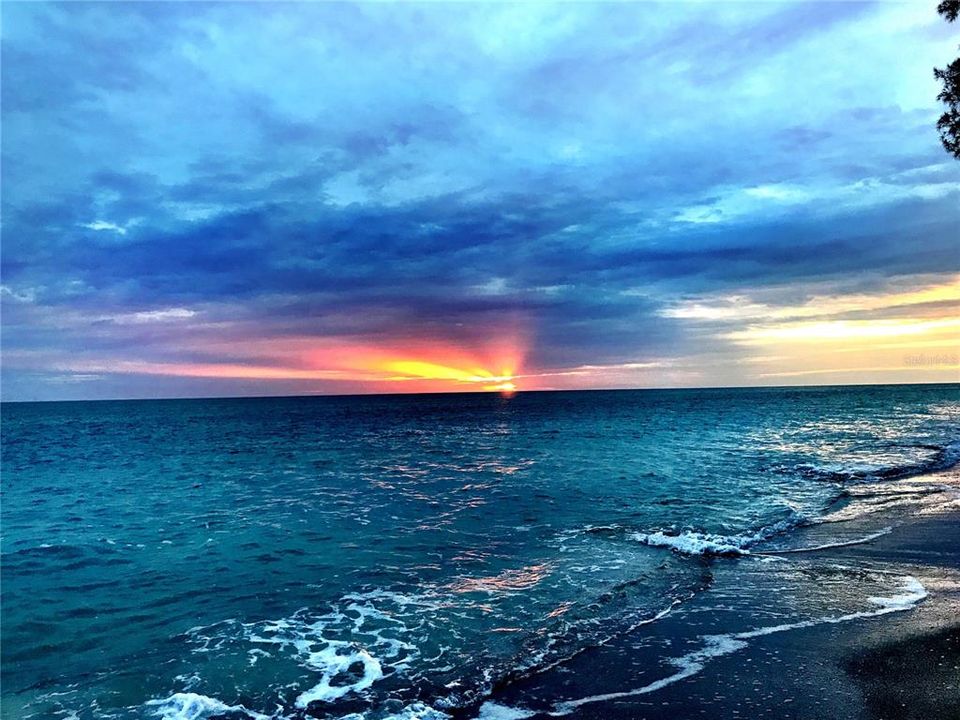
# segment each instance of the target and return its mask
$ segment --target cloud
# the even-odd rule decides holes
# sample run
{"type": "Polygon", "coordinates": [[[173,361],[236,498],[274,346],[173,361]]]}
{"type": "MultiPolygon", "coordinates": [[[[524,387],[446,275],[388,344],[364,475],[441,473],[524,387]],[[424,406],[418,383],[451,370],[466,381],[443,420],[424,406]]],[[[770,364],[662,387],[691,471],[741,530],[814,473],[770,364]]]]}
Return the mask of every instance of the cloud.
{"type": "MultiPolygon", "coordinates": [[[[865,303],[845,311],[885,313],[865,299],[903,282],[939,284],[955,272],[960,170],[944,161],[932,123],[937,111],[929,69],[954,47],[938,33],[938,18],[913,6],[878,4],[602,4],[464,5],[30,4],[5,7],[3,38],[3,377],[57,371],[67,357],[97,367],[99,394],[138,389],[131,371],[116,379],[104,368],[282,364],[290,357],[243,356],[254,338],[281,344],[300,337],[321,348],[349,339],[365,346],[425,342],[475,349],[501,335],[522,336],[529,375],[593,367],[588,382],[700,382],[721,356],[731,363],[715,381],[750,381],[739,346],[704,330],[698,321],[719,320],[742,332],[762,314],[816,305],[816,286],[865,303]]],[[[179,378],[181,393],[256,387],[179,378]]],[[[282,385],[302,390],[367,387],[359,384],[326,385],[282,385]]],[[[5,393],[19,393],[25,381],[5,384],[5,393]]]]}
{"type": "Polygon", "coordinates": [[[92,230],[99,231],[110,231],[122,235],[126,235],[126,228],[111,222],[100,220],[82,224],[82,227],[92,230]]]}

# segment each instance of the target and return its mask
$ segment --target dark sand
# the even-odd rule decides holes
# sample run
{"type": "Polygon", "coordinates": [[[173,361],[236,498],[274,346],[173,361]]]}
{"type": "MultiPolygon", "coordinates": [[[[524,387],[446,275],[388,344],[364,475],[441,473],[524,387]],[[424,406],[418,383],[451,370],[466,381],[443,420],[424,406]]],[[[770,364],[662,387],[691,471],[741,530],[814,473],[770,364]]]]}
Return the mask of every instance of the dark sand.
{"type": "MultiPolygon", "coordinates": [[[[698,672],[652,692],[566,708],[566,718],[648,719],[653,720],[776,718],[856,720],[960,720],[960,517],[955,492],[927,495],[911,492],[888,504],[885,498],[878,512],[830,527],[820,526],[800,533],[803,546],[820,545],[827,533],[845,532],[860,538],[880,528],[891,528],[889,533],[864,544],[800,553],[805,560],[827,568],[838,565],[913,576],[923,584],[928,596],[911,609],[834,624],[823,624],[752,638],[744,649],[707,660],[698,672]]],[[[776,625],[777,586],[763,586],[765,573],[744,571],[744,560],[717,558],[707,562],[719,588],[740,583],[746,606],[723,608],[728,601],[720,589],[703,593],[678,612],[600,648],[590,649],[553,670],[511,684],[495,694],[494,703],[540,712],[533,717],[547,717],[559,698],[572,699],[636,689],[677,671],[675,667],[665,669],[661,661],[665,650],[679,657],[702,645],[691,645],[689,624],[701,615],[709,619],[704,627],[718,633],[738,631],[744,609],[755,611],[754,626],[776,625]],[[724,610],[737,619],[725,627],[724,610]]],[[[956,470],[913,480],[911,490],[945,482],[959,486],[956,470]]]]}

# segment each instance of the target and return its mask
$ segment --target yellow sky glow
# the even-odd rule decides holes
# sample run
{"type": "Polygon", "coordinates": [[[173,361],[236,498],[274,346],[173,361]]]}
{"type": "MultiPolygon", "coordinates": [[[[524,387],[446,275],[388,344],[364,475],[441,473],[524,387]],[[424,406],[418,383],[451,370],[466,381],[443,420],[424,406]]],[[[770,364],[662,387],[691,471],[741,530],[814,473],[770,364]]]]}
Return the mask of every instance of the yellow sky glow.
{"type": "Polygon", "coordinates": [[[930,334],[960,328],[960,318],[959,319],[920,320],[916,319],[896,320],[807,322],[751,327],[746,330],[729,333],[722,337],[735,341],[756,344],[767,344],[785,341],[821,343],[827,341],[846,341],[930,334]]]}
{"type": "MultiPolygon", "coordinates": [[[[703,340],[702,347],[679,347],[673,355],[654,357],[638,348],[639,360],[607,364],[574,364],[558,367],[531,367],[524,361],[531,338],[515,330],[494,335],[488,343],[459,344],[449,340],[415,337],[381,345],[344,338],[302,337],[253,337],[242,342],[243,362],[219,362],[217,358],[237,356],[238,344],[195,335],[186,347],[205,362],[105,361],[88,358],[65,358],[55,364],[56,370],[73,373],[135,374],[246,380],[341,382],[375,392],[420,392],[478,390],[511,394],[519,389],[764,384],[778,381],[831,382],[960,381],[960,276],[952,276],[940,284],[917,282],[914,288],[885,293],[811,296],[807,301],[790,305],[772,305],[745,295],[701,298],[679,302],[664,313],[679,323],[692,323],[703,340]]],[[[32,366],[39,360],[27,353],[21,361],[32,366]]]]}

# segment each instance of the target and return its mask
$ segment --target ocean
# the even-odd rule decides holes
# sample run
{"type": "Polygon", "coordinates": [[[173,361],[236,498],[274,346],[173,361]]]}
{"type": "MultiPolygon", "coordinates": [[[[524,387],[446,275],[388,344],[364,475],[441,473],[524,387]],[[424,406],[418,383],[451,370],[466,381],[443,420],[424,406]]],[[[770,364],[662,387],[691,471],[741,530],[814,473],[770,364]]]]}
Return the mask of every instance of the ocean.
{"type": "Polygon", "coordinates": [[[936,493],[910,486],[910,478],[951,465],[960,457],[960,393],[956,384],[809,388],[607,391],[4,404],[2,416],[2,712],[9,718],[343,718],[370,720],[461,717],[518,718],[541,712],[575,716],[597,699],[578,695],[568,676],[526,704],[502,701],[519,682],[561,671],[568,660],[622,636],[652,634],[664,617],[674,617],[675,635],[646,653],[656,659],[633,671],[633,694],[650,694],[761,635],[822,621],[837,622],[907,609],[924,596],[914,579],[887,571],[803,571],[804,546],[864,542],[888,529],[859,522],[878,507],[936,493]],[[729,623],[718,634],[681,610],[712,587],[718,566],[743,578],[722,596],[729,623]]]}

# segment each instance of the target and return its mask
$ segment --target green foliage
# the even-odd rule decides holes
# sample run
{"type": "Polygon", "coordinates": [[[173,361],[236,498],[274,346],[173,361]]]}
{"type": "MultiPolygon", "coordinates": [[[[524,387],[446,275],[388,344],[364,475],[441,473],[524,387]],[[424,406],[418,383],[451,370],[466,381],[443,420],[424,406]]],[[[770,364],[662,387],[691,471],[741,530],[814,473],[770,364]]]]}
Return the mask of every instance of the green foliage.
{"type": "Polygon", "coordinates": [[[942,0],[937,9],[938,13],[944,17],[949,22],[955,21],[960,13],[960,0],[942,0]]]}
{"type": "MultiPolygon", "coordinates": [[[[938,120],[937,125],[943,147],[956,158],[960,160],[960,57],[943,69],[934,68],[934,76],[941,81],[943,88],[936,98],[947,105],[947,109],[938,120]]],[[[960,13],[960,0],[942,0],[937,9],[939,13],[949,22],[955,21],[960,13]]]]}

